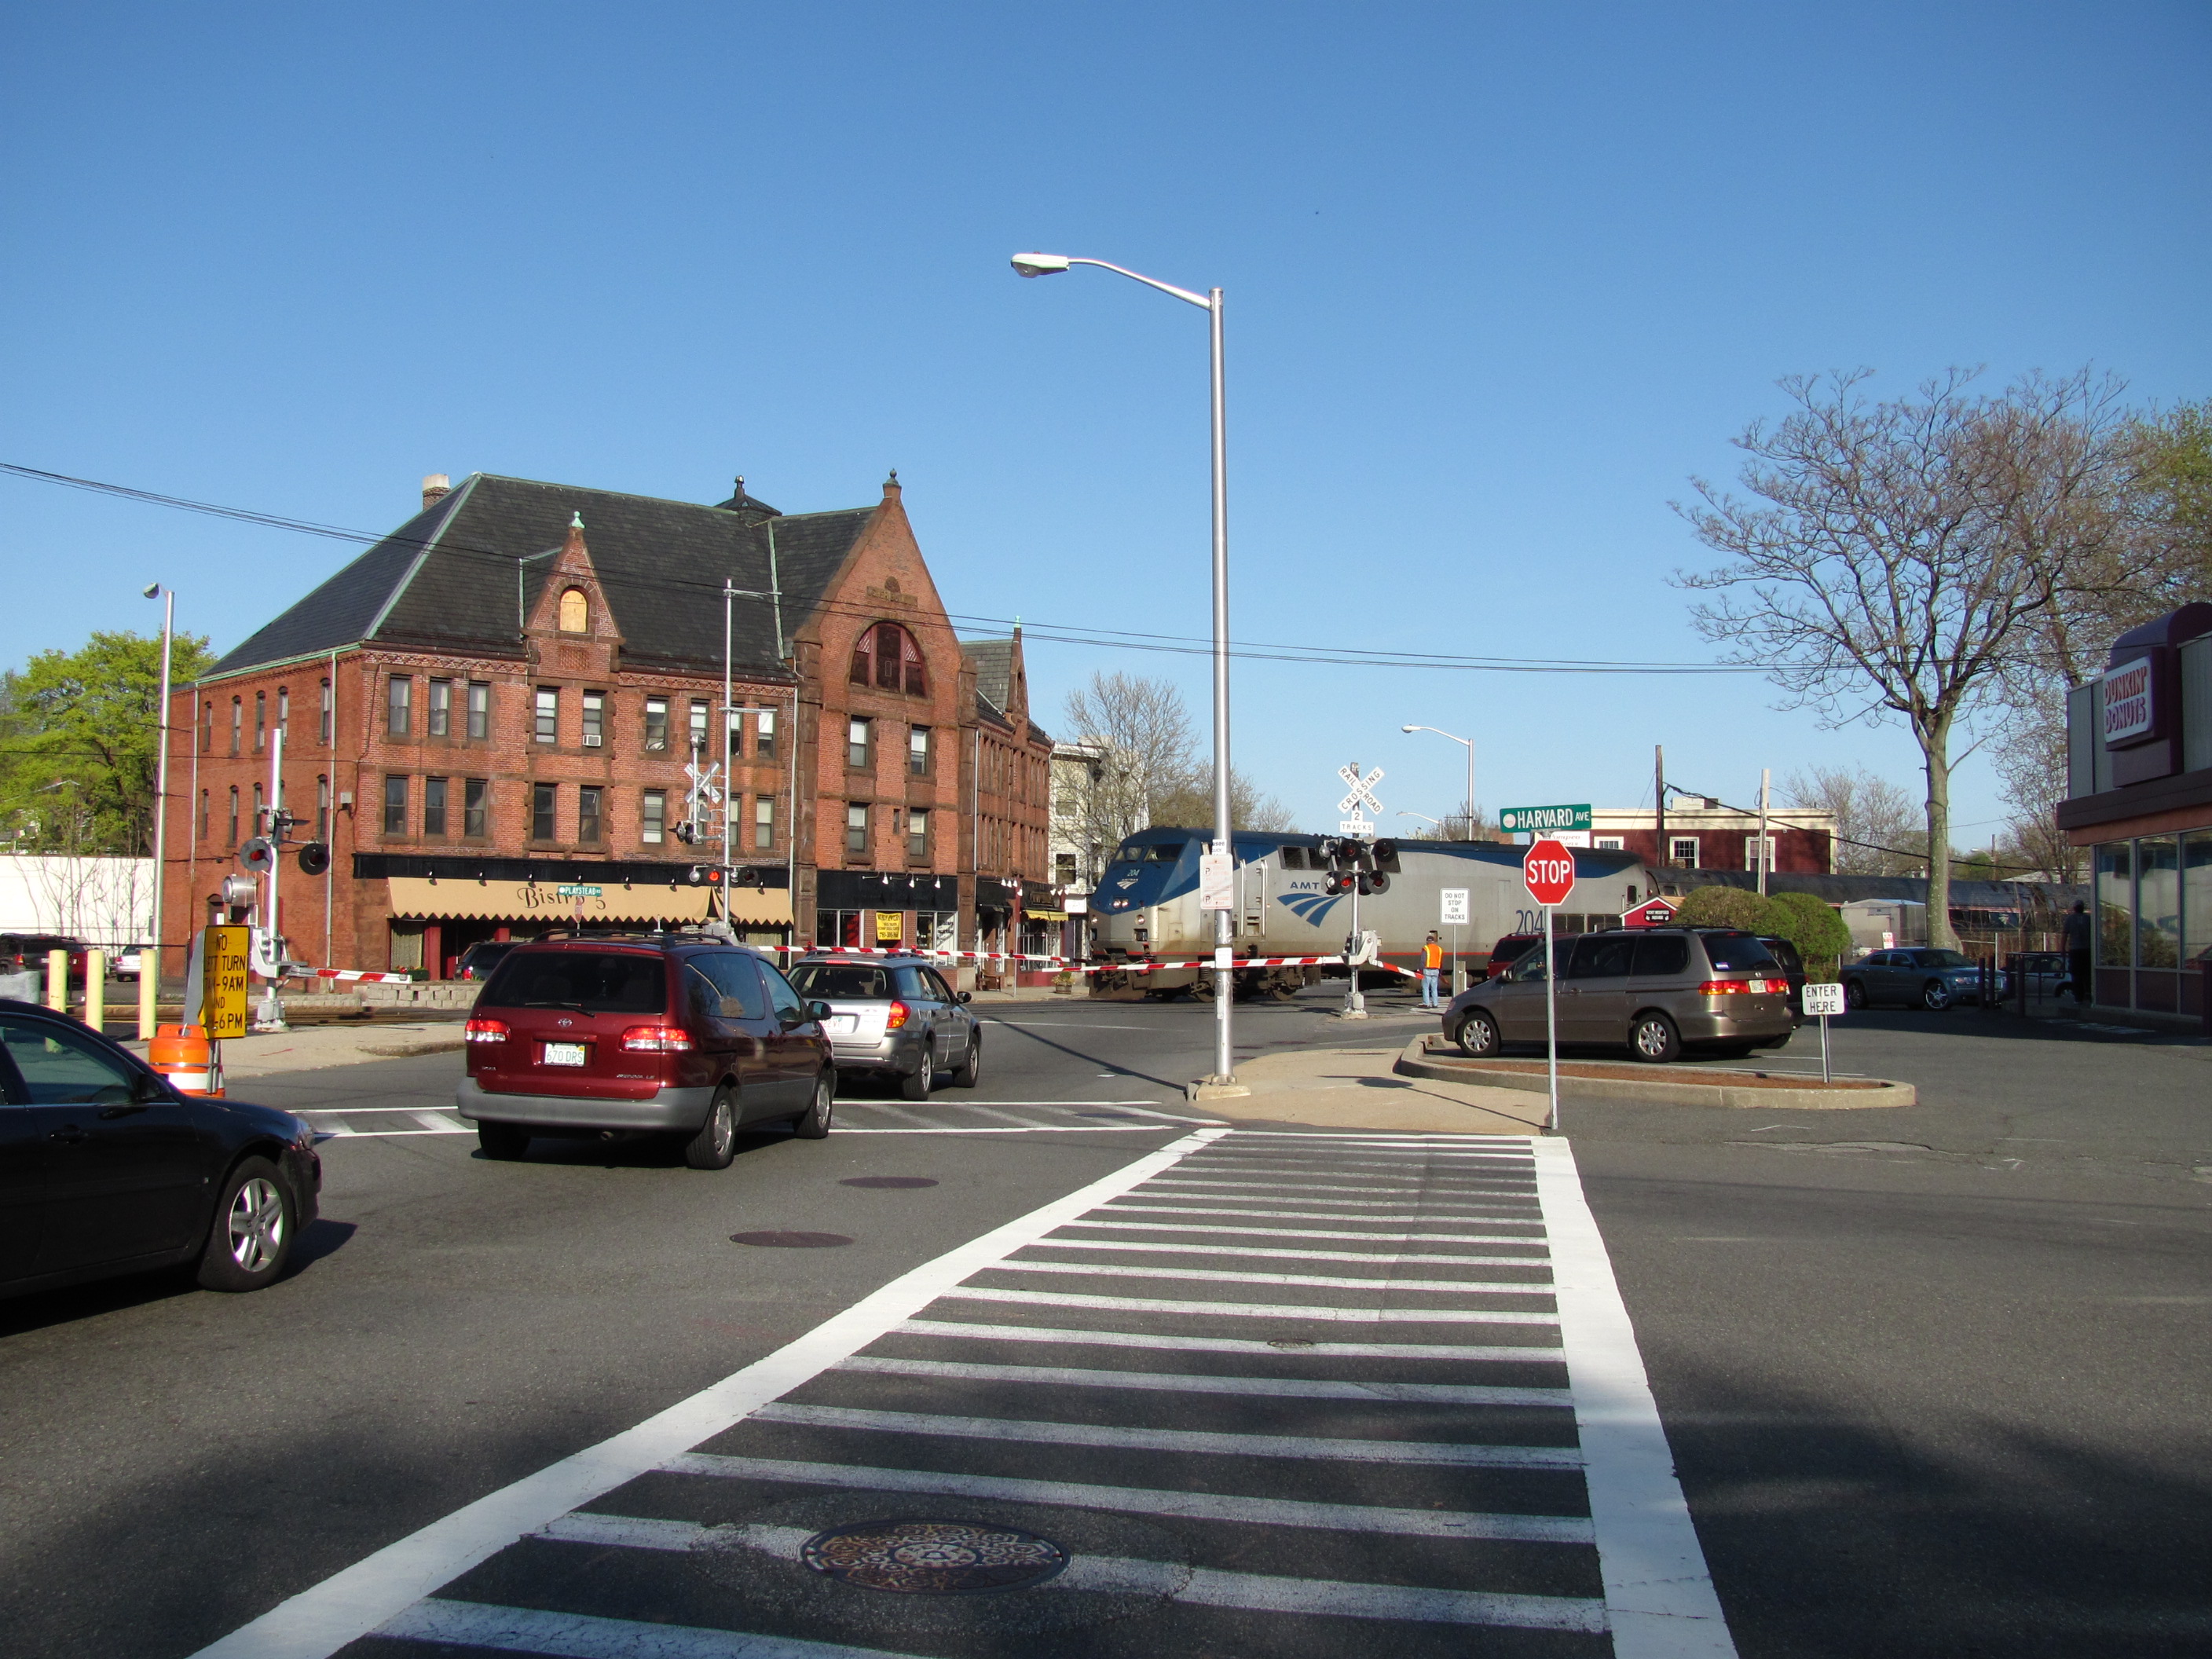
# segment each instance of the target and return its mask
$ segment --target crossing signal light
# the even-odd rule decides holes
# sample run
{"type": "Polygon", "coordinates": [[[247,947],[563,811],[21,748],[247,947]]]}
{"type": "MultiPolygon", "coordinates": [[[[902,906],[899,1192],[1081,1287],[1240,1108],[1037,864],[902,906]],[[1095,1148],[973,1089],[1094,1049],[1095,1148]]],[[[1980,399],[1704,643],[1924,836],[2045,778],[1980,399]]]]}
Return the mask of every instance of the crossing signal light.
{"type": "Polygon", "coordinates": [[[1358,877],[1358,890],[1363,896],[1382,893],[1388,890],[1389,884],[1389,877],[1387,873],[1362,872],[1358,877]]]}
{"type": "Polygon", "coordinates": [[[1352,872],[1342,870],[1332,870],[1325,878],[1324,892],[1330,896],[1340,896],[1352,890],[1357,879],[1352,872]]]}
{"type": "Polygon", "coordinates": [[[1378,839],[1372,845],[1370,854],[1373,867],[1377,871],[1390,873],[1398,873],[1400,870],[1398,845],[1394,840],[1378,839]]]}
{"type": "Polygon", "coordinates": [[[310,842],[301,848],[297,855],[298,866],[305,875],[318,876],[325,873],[331,867],[329,847],[320,842],[310,842]]]}
{"type": "Polygon", "coordinates": [[[678,840],[687,845],[695,843],[698,838],[697,830],[687,821],[678,824],[675,828],[675,833],[678,840]]]}

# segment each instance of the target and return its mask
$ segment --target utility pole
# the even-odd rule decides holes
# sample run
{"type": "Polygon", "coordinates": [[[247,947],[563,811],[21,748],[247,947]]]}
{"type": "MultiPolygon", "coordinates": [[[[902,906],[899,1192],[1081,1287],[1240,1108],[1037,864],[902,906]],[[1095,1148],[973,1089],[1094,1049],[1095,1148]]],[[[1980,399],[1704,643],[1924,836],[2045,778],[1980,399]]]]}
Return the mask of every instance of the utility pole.
{"type": "Polygon", "coordinates": [[[1655,800],[1656,810],[1656,866],[1660,872],[1663,887],[1664,871],[1671,862],[1667,836],[1663,746],[1655,744],[1655,800]]]}
{"type": "Polygon", "coordinates": [[[257,1016],[256,1029],[266,1031],[287,1030],[279,990],[282,968],[286,957],[281,928],[279,884],[286,823],[282,792],[285,725],[280,720],[270,732],[269,791],[263,832],[270,847],[264,923],[269,940],[270,960],[273,973],[257,1016]]]}
{"type": "Polygon", "coordinates": [[[1771,781],[1771,769],[1762,769],[1762,777],[1759,793],[1757,891],[1762,897],[1767,895],[1770,860],[1768,836],[1768,817],[1771,781]]]}

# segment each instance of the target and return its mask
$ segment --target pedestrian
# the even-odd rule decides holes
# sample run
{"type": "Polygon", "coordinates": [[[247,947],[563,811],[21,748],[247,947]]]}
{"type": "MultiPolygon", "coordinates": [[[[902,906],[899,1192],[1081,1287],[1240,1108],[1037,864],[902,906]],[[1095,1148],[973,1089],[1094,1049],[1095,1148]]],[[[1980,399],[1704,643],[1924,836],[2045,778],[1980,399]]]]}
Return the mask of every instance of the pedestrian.
{"type": "Polygon", "coordinates": [[[2069,959],[2069,981],[2077,1006],[2087,1006],[2091,1000],[2094,944],[2093,924],[2084,902],[2077,900],[2063,920],[2063,936],[2069,959]]]}
{"type": "Polygon", "coordinates": [[[1433,1010],[1441,1007],[1438,981],[1444,954],[1437,932],[1430,931],[1424,946],[1422,962],[1422,1007],[1433,1010]]]}

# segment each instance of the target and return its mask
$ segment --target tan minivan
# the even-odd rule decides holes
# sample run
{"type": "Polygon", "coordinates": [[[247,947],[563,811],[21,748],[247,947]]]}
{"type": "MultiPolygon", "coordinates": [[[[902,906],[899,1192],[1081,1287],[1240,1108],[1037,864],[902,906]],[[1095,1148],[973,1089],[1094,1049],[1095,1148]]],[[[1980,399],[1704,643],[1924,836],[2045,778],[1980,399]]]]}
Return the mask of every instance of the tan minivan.
{"type": "MultiPolygon", "coordinates": [[[[1562,1044],[1625,1045],[1635,1059],[1657,1063],[1674,1060],[1690,1045],[1736,1055],[1784,1044],[1794,1030],[1788,977],[1763,942],[1752,933],[1724,929],[1619,929],[1556,940],[1558,1037],[1562,1044]]],[[[1546,954],[1538,947],[1501,975],[1455,997],[1443,1015],[1443,1032],[1471,1057],[1495,1058],[1507,1043],[1543,1042],[1547,1030],[1546,954]]]]}

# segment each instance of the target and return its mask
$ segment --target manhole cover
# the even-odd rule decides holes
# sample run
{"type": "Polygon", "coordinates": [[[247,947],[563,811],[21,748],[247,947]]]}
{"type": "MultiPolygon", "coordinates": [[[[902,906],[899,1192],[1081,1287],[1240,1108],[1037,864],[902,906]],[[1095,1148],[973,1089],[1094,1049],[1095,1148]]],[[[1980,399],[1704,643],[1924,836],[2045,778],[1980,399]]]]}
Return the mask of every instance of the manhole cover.
{"type": "Polygon", "coordinates": [[[1267,1340],[1267,1346],[1282,1350],[1313,1349],[1316,1345],[1315,1341],[1303,1339],[1279,1338],[1267,1340]]]}
{"type": "Polygon", "coordinates": [[[861,1523],[819,1533],[803,1546],[800,1559],[813,1570],[855,1586],[906,1594],[945,1595],[1002,1590],[1038,1583],[1059,1573],[1068,1561],[1067,1553],[1048,1539],[1018,1528],[950,1521],[891,1520],[861,1523]]]}
{"type": "Polygon", "coordinates": [[[1131,1118],[1133,1115],[1127,1113],[1110,1111],[1082,1111],[1073,1115],[1085,1118],[1124,1120],[1131,1118]]]}
{"type": "Polygon", "coordinates": [[[839,1183],[853,1188],[880,1189],[925,1188],[939,1185],[938,1181],[933,1178],[903,1176],[872,1176],[842,1179],[839,1183]]]}
{"type": "Polygon", "coordinates": [[[761,1231],[730,1235],[732,1243],[750,1246],[802,1249],[841,1247],[849,1245],[855,1241],[850,1237],[833,1233],[799,1231],[761,1231]]]}

